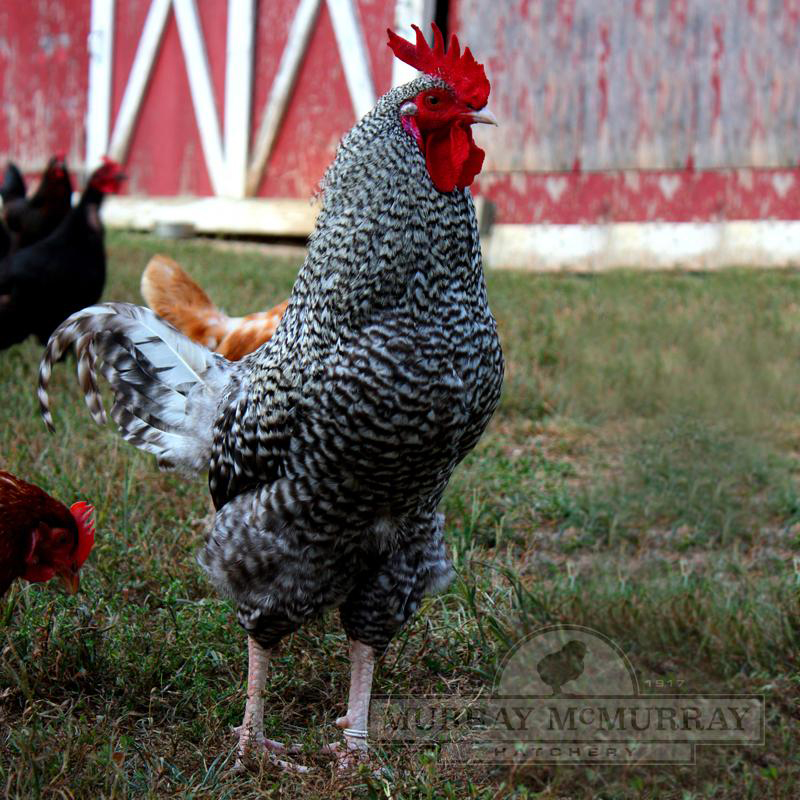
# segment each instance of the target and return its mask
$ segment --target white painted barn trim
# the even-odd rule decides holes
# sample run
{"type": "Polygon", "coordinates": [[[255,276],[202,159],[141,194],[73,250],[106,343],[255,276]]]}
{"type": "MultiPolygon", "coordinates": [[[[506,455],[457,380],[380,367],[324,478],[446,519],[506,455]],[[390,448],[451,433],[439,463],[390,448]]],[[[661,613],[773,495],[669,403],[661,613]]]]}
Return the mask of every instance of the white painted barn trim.
{"type": "MultiPolygon", "coordinates": [[[[113,126],[108,152],[111,158],[121,162],[126,160],[134,129],[164,32],[172,0],[153,0],[148,12],[125,89],[116,121],[113,126]]],[[[92,0],[97,3],[103,0],[92,0]]]]}
{"type": "Polygon", "coordinates": [[[90,26],[88,41],[89,63],[89,87],[87,117],[87,131],[86,160],[88,169],[94,169],[101,161],[101,157],[106,153],[109,137],[113,68],[114,11],[115,0],[92,0],[90,26]]]}
{"type": "Polygon", "coordinates": [[[358,121],[375,106],[376,100],[371,74],[367,49],[354,0],[326,0],[329,10],[340,55],[342,59],[346,80],[356,118],[358,121]]]}
{"type": "Polygon", "coordinates": [[[716,269],[737,265],[776,267],[800,265],[800,221],[757,220],[697,223],[626,222],[603,225],[545,225],[499,224],[493,226],[490,235],[482,240],[484,257],[489,267],[518,269],[542,272],[592,272],[618,268],[657,269],[716,269]]]}
{"type": "Polygon", "coordinates": [[[224,119],[224,144],[227,186],[225,192],[229,197],[245,197],[253,88],[255,17],[255,0],[228,0],[228,21],[226,51],[225,100],[224,119]]]}
{"type": "MultiPolygon", "coordinates": [[[[215,195],[241,198],[256,193],[287,108],[311,38],[322,0],[300,0],[289,34],[288,40],[256,134],[253,152],[249,153],[249,137],[252,108],[256,0],[228,0],[224,122],[221,126],[216,107],[196,0],[152,0],[150,5],[116,120],[110,119],[113,54],[114,0],[92,0],[87,138],[87,166],[94,166],[106,152],[117,161],[125,161],[164,33],[170,9],[174,9],[205,161],[215,195]]],[[[356,118],[360,118],[374,106],[376,96],[356,0],[326,0],[356,118]]],[[[426,30],[433,15],[433,0],[395,0],[395,23],[398,33],[411,38],[411,22],[416,22],[426,30]]],[[[418,73],[395,59],[393,66],[393,85],[412,79],[418,73]]]]}
{"type": "Polygon", "coordinates": [[[313,230],[319,207],[307,200],[255,198],[236,199],[219,197],[167,197],[153,198],[130,196],[110,196],[105,200],[101,213],[106,227],[151,231],[161,224],[189,224],[199,233],[212,234],[252,235],[265,234],[275,236],[306,238],[313,230]]]}
{"type": "MultiPolygon", "coordinates": [[[[212,88],[209,65],[198,12],[195,0],[172,0],[186,65],[192,99],[206,165],[215,194],[220,195],[225,194],[227,165],[225,161],[218,117],[212,88]]],[[[233,54],[229,52],[227,56],[229,61],[233,54]]]]}
{"type": "MultiPolygon", "coordinates": [[[[430,24],[434,17],[435,0],[397,0],[395,6],[394,29],[397,34],[411,41],[415,41],[415,33],[411,27],[412,23],[418,25],[428,38],[430,38],[430,24]]],[[[415,79],[420,73],[409,65],[393,57],[392,66],[392,86],[396,87],[415,79]]]]}

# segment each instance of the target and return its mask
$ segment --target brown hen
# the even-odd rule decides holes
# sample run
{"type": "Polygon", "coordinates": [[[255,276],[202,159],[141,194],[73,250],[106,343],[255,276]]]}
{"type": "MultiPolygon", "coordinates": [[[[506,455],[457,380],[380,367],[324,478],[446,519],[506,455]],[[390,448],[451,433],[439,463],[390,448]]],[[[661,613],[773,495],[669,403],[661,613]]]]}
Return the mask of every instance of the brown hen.
{"type": "Polygon", "coordinates": [[[22,578],[31,582],[45,582],[58,575],[72,594],[79,588],[78,571],[94,545],[94,508],[81,500],[69,509],[38,487],[0,470],[0,598],[15,579],[22,578]]]}
{"type": "Polygon", "coordinates": [[[176,261],[164,255],[158,254],[151,258],[142,276],[141,283],[141,292],[148,306],[158,315],[169,322],[190,339],[215,351],[232,361],[238,360],[257,349],[272,337],[288,304],[288,299],[268,310],[249,314],[243,317],[229,317],[214,304],[205,292],[176,261]]]}

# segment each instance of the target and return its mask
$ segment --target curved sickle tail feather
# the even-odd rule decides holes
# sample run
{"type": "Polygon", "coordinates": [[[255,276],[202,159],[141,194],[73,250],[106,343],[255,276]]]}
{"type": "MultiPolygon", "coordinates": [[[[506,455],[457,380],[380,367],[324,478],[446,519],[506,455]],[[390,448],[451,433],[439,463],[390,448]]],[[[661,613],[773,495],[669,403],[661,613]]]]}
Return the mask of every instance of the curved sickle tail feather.
{"type": "Polygon", "coordinates": [[[191,341],[146,308],[124,303],[108,303],[87,308],[71,316],[53,332],[40,365],[38,395],[42,417],[51,432],[55,431],[47,389],[54,364],[72,345],[75,349],[78,381],[91,415],[99,425],[107,421],[97,381],[98,367],[112,389],[114,401],[111,414],[124,438],[137,447],[153,454],[162,468],[200,471],[208,467],[212,443],[212,428],[220,398],[233,376],[234,365],[222,357],[191,341]]]}

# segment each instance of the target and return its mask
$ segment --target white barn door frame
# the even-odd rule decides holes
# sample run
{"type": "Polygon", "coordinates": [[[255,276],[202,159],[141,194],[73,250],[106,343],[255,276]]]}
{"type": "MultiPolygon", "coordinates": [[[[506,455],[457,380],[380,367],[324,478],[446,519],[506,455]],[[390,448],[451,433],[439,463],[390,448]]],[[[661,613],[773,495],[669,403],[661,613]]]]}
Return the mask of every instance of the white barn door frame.
{"type": "MultiPolygon", "coordinates": [[[[126,159],[139,113],[146,96],[147,86],[155,64],[170,10],[174,10],[204,157],[215,195],[241,199],[256,192],[290,101],[322,0],[300,0],[282,57],[259,124],[252,155],[248,148],[253,87],[255,0],[228,0],[224,119],[222,127],[215,106],[207,54],[195,0],[152,0],[150,5],[116,119],[111,119],[111,104],[115,0],[92,0],[89,42],[89,86],[86,155],[87,168],[93,168],[105,153],[121,163],[126,159]]],[[[375,103],[376,97],[356,0],[326,0],[355,116],[360,119],[375,103]]],[[[412,21],[425,26],[432,20],[433,0],[396,0],[394,26],[399,34],[410,37],[412,21]]],[[[395,60],[392,77],[394,86],[415,76],[414,70],[395,60]]]]}

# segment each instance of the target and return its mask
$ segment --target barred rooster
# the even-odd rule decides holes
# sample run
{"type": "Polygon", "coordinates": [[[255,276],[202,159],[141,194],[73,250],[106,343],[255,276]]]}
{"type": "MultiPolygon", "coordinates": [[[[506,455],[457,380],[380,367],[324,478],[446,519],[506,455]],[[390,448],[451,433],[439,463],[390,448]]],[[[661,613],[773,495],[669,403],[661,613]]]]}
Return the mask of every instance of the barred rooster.
{"type": "Polygon", "coordinates": [[[452,37],[447,51],[435,25],[433,48],[417,28],[415,45],[389,32],[389,45],[396,56],[426,74],[391,91],[345,136],[323,182],[323,207],[287,309],[272,339],[244,359],[234,363],[190,341],[147,309],[125,304],[104,304],[76,313],[54,332],[40,367],[39,397],[45,422],[52,428],[47,389],[53,364],[74,344],[80,385],[95,421],[106,420],[95,377],[98,361],[114,393],[112,415],[126,440],[155,455],[161,467],[207,471],[216,515],[199,560],[218,590],[231,599],[248,637],[249,668],[245,717],[239,730],[238,752],[287,752],[283,744],[264,738],[264,688],[270,654],[284,637],[328,609],[337,608],[350,642],[351,680],[347,712],[337,720],[345,741],[327,749],[346,766],[365,752],[374,660],[418,607],[423,596],[448,584],[452,572],[443,541],[443,516],[436,510],[455,466],[476,444],[498,404],[503,374],[503,358],[486,292],[475,212],[468,187],[481,168],[484,154],[473,142],[471,124],[496,122],[485,108],[490,88],[482,66],[452,37]]]}

